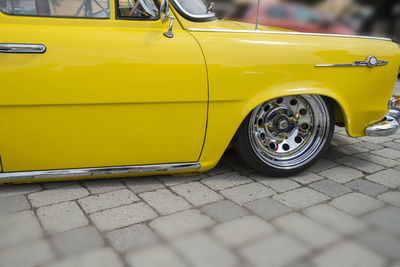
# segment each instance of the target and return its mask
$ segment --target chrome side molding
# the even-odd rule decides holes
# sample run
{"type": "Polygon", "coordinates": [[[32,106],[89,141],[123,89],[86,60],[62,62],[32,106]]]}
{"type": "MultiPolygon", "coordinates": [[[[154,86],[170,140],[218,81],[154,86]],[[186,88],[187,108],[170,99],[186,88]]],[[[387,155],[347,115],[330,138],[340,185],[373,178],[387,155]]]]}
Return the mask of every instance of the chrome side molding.
{"type": "Polygon", "coordinates": [[[231,33],[248,33],[269,34],[290,35],[298,35],[315,36],[336,37],[354,38],[369,39],[388,41],[393,41],[390,38],[378,37],[367,36],[349,35],[331,34],[313,33],[298,32],[284,31],[274,31],[252,30],[239,30],[221,29],[217,29],[195,28],[188,28],[187,31],[194,32],[210,32],[231,33]]]}
{"type": "Polygon", "coordinates": [[[111,167],[88,168],[72,169],[49,170],[45,171],[32,171],[16,172],[0,173],[0,182],[9,182],[21,180],[36,180],[54,178],[66,178],[73,177],[92,176],[107,175],[130,174],[146,173],[169,172],[186,170],[190,170],[197,171],[201,166],[201,164],[197,162],[193,162],[189,163],[178,163],[168,164],[146,165],[111,167]]]}
{"type": "Polygon", "coordinates": [[[338,64],[323,64],[315,65],[315,67],[366,67],[373,68],[379,66],[384,66],[388,64],[388,61],[379,60],[374,56],[369,56],[366,60],[362,61],[356,61],[352,63],[338,64]]]}
{"type": "Polygon", "coordinates": [[[0,53],[44,53],[46,50],[46,46],[42,44],[30,44],[10,43],[0,43],[0,53]]]}

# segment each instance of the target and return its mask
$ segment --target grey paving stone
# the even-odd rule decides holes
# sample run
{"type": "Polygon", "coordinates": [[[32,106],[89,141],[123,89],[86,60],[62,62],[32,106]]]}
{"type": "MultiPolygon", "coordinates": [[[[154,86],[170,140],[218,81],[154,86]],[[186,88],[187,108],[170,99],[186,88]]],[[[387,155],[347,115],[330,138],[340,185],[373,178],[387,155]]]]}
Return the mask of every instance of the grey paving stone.
{"type": "Polygon", "coordinates": [[[248,261],[255,266],[266,266],[266,265],[275,267],[284,266],[301,258],[309,254],[310,250],[308,247],[287,235],[285,234],[280,233],[271,235],[266,238],[253,243],[246,246],[240,250],[240,254],[248,261]]]}
{"type": "Polygon", "coordinates": [[[221,163],[223,162],[221,160],[215,167],[205,173],[209,176],[213,176],[227,173],[232,172],[232,169],[231,169],[227,166],[221,163]]]}
{"type": "Polygon", "coordinates": [[[345,184],[348,187],[367,195],[372,196],[376,196],[382,193],[387,191],[388,189],[387,187],[370,181],[365,179],[358,179],[345,184]]]}
{"type": "Polygon", "coordinates": [[[363,176],[363,173],[358,170],[352,168],[341,166],[339,166],[319,173],[319,175],[323,176],[338,183],[345,183],[355,179],[357,179],[363,176]]]}
{"type": "Polygon", "coordinates": [[[392,139],[388,137],[375,137],[363,136],[365,137],[360,137],[359,139],[364,141],[373,143],[378,144],[379,144],[391,141],[392,139]]]}
{"type": "Polygon", "coordinates": [[[295,236],[307,244],[311,247],[316,249],[320,249],[329,245],[338,240],[339,236],[335,233],[322,225],[316,222],[305,216],[298,213],[292,213],[287,215],[283,216],[272,221],[275,226],[295,236]]]}
{"type": "Polygon", "coordinates": [[[181,197],[177,196],[167,189],[158,189],[160,190],[149,192],[143,193],[139,195],[140,197],[157,211],[163,215],[169,214],[188,209],[192,207],[188,202],[181,197]]]}
{"type": "Polygon", "coordinates": [[[244,206],[252,212],[265,220],[270,220],[277,217],[282,216],[291,212],[293,210],[292,209],[284,205],[278,201],[269,198],[265,198],[265,199],[258,200],[251,202],[246,203],[244,206]]]}
{"type": "Polygon", "coordinates": [[[383,146],[376,144],[368,142],[363,141],[358,143],[357,143],[354,145],[359,146],[365,148],[369,150],[376,150],[384,148],[383,146]]]}
{"type": "Polygon", "coordinates": [[[270,224],[255,216],[247,216],[217,225],[212,230],[213,235],[217,237],[220,241],[226,245],[231,246],[239,246],[247,243],[254,240],[272,233],[275,231],[274,227],[270,224]]]}
{"type": "Polygon", "coordinates": [[[281,179],[275,178],[267,178],[258,174],[254,175],[250,177],[265,185],[271,188],[275,191],[279,193],[281,193],[300,187],[301,185],[297,183],[292,180],[285,178],[281,179]]]}
{"type": "Polygon", "coordinates": [[[367,175],[366,179],[386,186],[390,188],[396,188],[400,186],[400,171],[399,171],[392,169],[388,169],[368,176],[367,175]]]}
{"type": "Polygon", "coordinates": [[[246,215],[249,213],[247,210],[233,202],[228,200],[223,200],[218,202],[201,207],[201,210],[207,215],[215,220],[219,222],[224,222],[232,220],[246,215]]]}
{"type": "Polygon", "coordinates": [[[195,233],[184,237],[172,243],[177,250],[192,266],[199,267],[207,266],[208,267],[230,267],[235,265],[238,263],[238,259],[236,257],[232,252],[222,245],[218,243],[211,238],[205,233],[195,233]]]}
{"type": "Polygon", "coordinates": [[[91,219],[100,231],[108,231],[138,223],[153,219],[158,215],[146,204],[142,202],[132,204],[111,209],[91,214],[90,217],[91,219]]]}
{"type": "Polygon", "coordinates": [[[319,267],[338,267],[336,266],[345,267],[381,267],[385,265],[385,261],[382,257],[375,253],[361,246],[356,243],[349,241],[343,242],[345,243],[340,243],[334,247],[330,249],[325,251],[313,258],[313,262],[319,267]]]}
{"type": "Polygon", "coordinates": [[[97,179],[95,180],[84,180],[83,182],[88,189],[92,194],[99,194],[113,191],[125,188],[125,186],[119,181],[115,179],[97,179]]]}
{"type": "Polygon", "coordinates": [[[359,236],[357,240],[366,247],[379,254],[383,256],[392,260],[400,260],[400,239],[390,234],[374,230],[376,231],[369,231],[364,233],[359,236]]]}
{"type": "Polygon", "coordinates": [[[57,234],[51,237],[51,244],[56,253],[62,257],[71,257],[85,252],[91,250],[101,247],[104,243],[102,238],[97,231],[94,226],[88,226],[81,228],[75,229],[57,234]]]}
{"type": "Polygon", "coordinates": [[[314,165],[309,168],[309,171],[314,172],[319,172],[324,171],[331,168],[338,166],[339,165],[335,162],[330,160],[324,159],[319,159],[314,165]]]}
{"type": "Polygon", "coordinates": [[[310,172],[303,172],[305,173],[298,174],[291,178],[295,181],[304,185],[324,179],[324,177],[318,175],[310,172]]]}
{"type": "Polygon", "coordinates": [[[53,182],[46,182],[42,184],[42,185],[44,189],[51,189],[61,187],[73,185],[79,185],[79,181],[57,181],[53,182]]]}
{"type": "Polygon", "coordinates": [[[200,174],[195,174],[188,176],[157,176],[158,181],[159,180],[165,185],[170,187],[186,183],[196,181],[198,181],[206,177],[209,177],[204,173],[200,174]]]}
{"type": "Polygon", "coordinates": [[[390,191],[392,192],[387,192],[378,196],[379,199],[385,201],[385,202],[395,206],[400,207],[400,192],[398,191],[390,191]]]}
{"type": "Polygon", "coordinates": [[[386,205],[381,201],[363,194],[356,192],[354,192],[349,194],[339,197],[331,201],[330,204],[337,208],[346,212],[352,215],[357,216],[367,213],[380,208],[386,205]]]}
{"type": "Polygon", "coordinates": [[[43,188],[39,185],[41,184],[25,184],[19,185],[1,185],[0,188],[0,199],[3,198],[12,196],[21,195],[38,191],[39,191],[43,188]]]}
{"type": "Polygon", "coordinates": [[[164,188],[163,184],[153,177],[134,177],[127,179],[123,180],[123,181],[133,192],[137,194],[150,191],[154,191],[155,190],[164,188]]]}
{"type": "Polygon", "coordinates": [[[209,187],[215,190],[221,190],[233,187],[252,182],[252,180],[244,176],[241,176],[239,173],[235,172],[231,172],[227,173],[216,175],[202,179],[201,182],[205,184],[209,187]]]}
{"type": "Polygon", "coordinates": [[[333,149],[344,154],[348,155],[352,155],[360,153],[367,152],[368,150],[364,148],[359,146],[353,145],[349,144],[351,145],[347,145],[336,147],[333,148],[333,149]]]}
{"type": "Polygon", "coordinates": [[[126,256],[126,260],[129,266],[134,267],[181,267],[188,266],[172,249],[163,245],[164,246],[159,246],[153,247],[148,249],[136,251],[131,253],[126,256]]]}
{"type": "Polygon", "coordinates": [[[75,202],[65,202],[61,203],[48,206],[42,207],[37,210],[37,215],[43,227],[47,232],[52,233],[67,231],[72,229],[81,227],[87,225],[88,221],[81,210],[75,202]]]}
{"type": "Polygon", "coordinates": [[[124,265],[116,253],[110,248],[98,248],[98,249],[90,251],[76,257],[72,257],[68,258],[46,265],[46,267],[86,267],[90,266],[101,267],[123,267],[124,265]]]}
{"type": "Polygon", "coordinates": [[[35,267],[48,262],[52,260],[54,256],[51,251],[49,244],[44,240],[37,240],[32,242],[26,243],[18,247],[9,249],[4,251],[0,251],[0,266],[9,267],[35,267]]]}
{"type": "Polygon", "coordinates": [[[98,211],[116,207],[123,205],[130,204],[134,202],[139,201],[139,198],[135,194],[130,191],[126,189],[120,189],[122,190],[113,191],[100,194],[96,195],[92,195],[78,200],[79,203],[82,207],[87,213],[92,213],[98,211]]]}
{"type": "Polygon", "coordinates": [[[395,150],[400,150],[400,143],[392,141],[388,141],[390,142],[386,142],[382,144],[384,146],[388,148],[397,149],[395,150]]]}
{"type": "Polygon", "coordinates": [[[28,210],[12,214],[4,215],[0,215],[0,250],[3,249],[13,247],[14,245],[26,243],[32,240],[38,239],[42,236],[43,232],[40,225],[38,220],[33,211],[28,210]]]}
{"type": "Polygon", "coordinates": [[[147,226],[143,224],[137,224],[125,228],[119,229],[106,233],[107,238],[113,247],[118,251],[123,253],[126,252],[141,249],[144,247],[156,244],[158,242],[158,238],[154,232],[147,226]]]}
{"type": "Polygon", "coordinates": [[[369,222],[373,224],[381,229],[390,233],[396,234],[400,234],[400,209],[396,207],[391,207],[389,206],[375,211],[365,216],[365,219],[369,222]]]}
{"type": "Polygon", "coordinates": [[[341,158],[346,157],[347,155],[338,151],[334,150],[334,147],[332,142],[331,145],[326,154],[322,156],[324,157],[322,158],[329,160],[334,161],[341,158]]]}
{"type": "Polygon", "coordinates": [[[259,199],[265,198],[271,196],[275,194],[275,192],[269,188],[259,183],[251,183],[243,185],[242,185],[220,191],[220,193],[226,197],[227,198],[241,205],[247,202],[253,201],[259,199]]]}
{"type": "Polygon", "coordinates": [[[17,195],[15,196],[11,196],[3,198],[0,201],[0,215],[5,214],[13,213],[28,209],[30,209],[30,206],[25,196],[21,195],[17,195]]]}
{"type": "Polygon", "coordinates": [[[325,204],[319,204],[321,205],[313,206],[302,211],[305,215],[337,232],[338,233],[346,235],[351,235],[362,231],[366,229],[367,227],[366,223],[363,221],[347,214],[337,209],[325,204]]]}
{"type": "Polygon", "coordinates": [[[400,159],[400,151],[390,148],[385,148],[383,149],[372,151],[372,153],[386,158],[393,159],[400,159]]]}
{"type": "Polygon", "coordinates": [[[87,196],[90,193],[86,189],[78,185],[69,185],[71,186],[59,187],[34,193],[27,195],[33,207],[39,207],[57,203],[73,200],[87,196]]]}
{"type": "Polygon", "coordinates": [[[319,191],[329,196],[334,198],[351,192],[352,191],[348,188],[340,184],[330,180],[325,179],[311,184],[308,186],[319,191]]]}
{"type": "Polygon", "coordinates": [[[300,188],[278,195],[274,196],[273,198],[279,201],[287,206],[291,207],[295,209],[301,209],[320,203],[325,201],[329,199],[329,197],[314,190],[309,188],[300,188]]]}
{"type": "Polygon", "coordinates": [[[179,213],[157,218],[150,223],[150,227],[154,229],[158,234],[166,238],[174,237],[199,230],[214,224],[214,221],[206,215],[201,214],[199,210],[187,210],[179,213]]]}
{"type": "Polygon", "coordinates": [[[348,156],[350,157],[346,157],[335,160],[339,163],[349,167],[357,169],[366,173],[373,173],[386,169],[382,166],[374,163],[358,158],[354,156],[348,156]]]}
{"type": "Polygon", "coordinates": [[[381,156],[369,153],[363,153],[355,155],[357,157],[373,163],[376,163],[383,166],[388,167],[394,167],[400,165],[400,162],[390,159],[382,157],[381,156]]]}
{"type": "Polygon", "coordinates": [[[223,197],[214,191],[208,188],[204,185],[198,182],[193,182],[189,183],[183,184],[177,186],[171,187],[171,191],[172,190],[183,197],[188,201],[195,206],[200,206],[211,203],[216,202],[223,199],[223,197]]]}

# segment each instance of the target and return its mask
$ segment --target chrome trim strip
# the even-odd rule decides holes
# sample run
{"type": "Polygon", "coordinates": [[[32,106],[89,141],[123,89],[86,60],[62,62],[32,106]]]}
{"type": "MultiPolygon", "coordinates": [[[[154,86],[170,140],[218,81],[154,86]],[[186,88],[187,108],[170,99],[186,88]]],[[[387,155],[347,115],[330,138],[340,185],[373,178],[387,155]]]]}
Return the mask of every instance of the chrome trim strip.
{"type": "Polygon", "coordinates": [[[393,40],[389,38],[377,37],[365,36],[349,35],[329,34],[311,33],[295,32],[277,31],[273,31],[251,30],[241,30],[219,29],[214,29],[192,28],[188,28],[187,31],[194,32],[211,32],[232,33],[258,33],[265,34],[296,35],[318,36],[335,37],[357,38],[366,39],[371,39],[388,41],[392,41],[393,40]]]}
{"type": "Polygon", "coordinates": [[[88,176],[109,175],[126,174],[149,173],[177,171],[187,170],[191,170],[196,171],[201,167],[201,164],[197,162],[193,162],[191,163],[178,163],[168,164],[146,165],[129,166],[111,167],[88,168],[74,169],[46,170],[48,171],[32,171],[16,172],[0,173],[0,182],[16,181],[21,180],[37,180],[49,178],[62,178],[75,177],[88,176]]]}
{"type": "Polygon", "coordinates": [[[378,60],[374,57],[368,57],[367,60],[363,61],[356,61],[352,63],[348,64],[323,64],[315,65],[315,67],[366,67],[373,68],[379,66],[384,66],[388,64],[388,61],[378,60]],[[370,58],[374,58],[375,60],[374,64],[371,64],[370,62],[370,58]]]}
{"type": "Polygon", "coordinates": [[[215,13],[211,13],[203,15],[198,15],[187,12],[187,10],[186,10],[180,5],[178,1],[174,1],[174,2],[183,13],[188,16],[193,18],[198,19],[208,18],[215,17],[215,13]]]}
{"type": "Polygon", "coordinates": [[[42,44],[30,44],[4,43],[0,43],[0,53],[43,53],[46,51],[46,47],[42,44]]]}

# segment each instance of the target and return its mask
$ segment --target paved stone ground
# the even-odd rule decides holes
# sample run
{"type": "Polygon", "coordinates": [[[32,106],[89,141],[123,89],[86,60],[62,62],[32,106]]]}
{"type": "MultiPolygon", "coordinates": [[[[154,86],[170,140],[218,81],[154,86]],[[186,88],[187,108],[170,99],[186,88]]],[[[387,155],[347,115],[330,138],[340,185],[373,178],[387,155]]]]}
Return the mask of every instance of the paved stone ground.
{"type": "Polygon", "coordinates": [[[337,128],[329,153],[310,170],[291,179],[275,179],[261,176],[240,162],[233,151],[227,151],[218,167],[207,173],[196,176],[184,177],[161,176],[138,178],[94,180],[5,186],[0,186],[0,267],[45,266],[173,266],[294,266],[349,267],[400,266],[400,133],[388,138],[348,138],[343,129],[337,128]]]}
{"type": "Polygon", "coordinates": [[[160,266],[164,267],[195,266],[237,267],[242,266],[267,266],[376,267],[380,266],[400,267],[400,133],[388,138],[349,138],[341,128],[337,128],[331,147],[327,155],[308,171],[289,179],[277,179],[261,176],[240,162],[233,151],[227,151],[219,165],[210,172],[196,176],[184,177],[161,176],[140,178],[95,180],[34,184],[0,186],[0,267],[49,266],[107,266],[160,266]]]}

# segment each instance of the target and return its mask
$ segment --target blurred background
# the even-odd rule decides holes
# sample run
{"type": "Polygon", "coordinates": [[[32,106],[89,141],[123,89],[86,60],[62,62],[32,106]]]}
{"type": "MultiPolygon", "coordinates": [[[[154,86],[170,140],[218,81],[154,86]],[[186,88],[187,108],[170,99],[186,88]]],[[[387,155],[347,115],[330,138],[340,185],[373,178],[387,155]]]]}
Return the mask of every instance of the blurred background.
{"type": "MultiPolygon", "coordinates": [[[[389,37],[395,40],[400,40],[400,0],[296,0],[287,1],[283,0],[260,0],[259,17],[259,24],[264,25],[304,32],[326,33],[339,34],[355,34],[381,36],[389,37]]],[[[252,23],[256,23],[257,9],[257,0],[203,0],[206,4],[215,3],[215,12],[218,18],[252,23]]]]}

